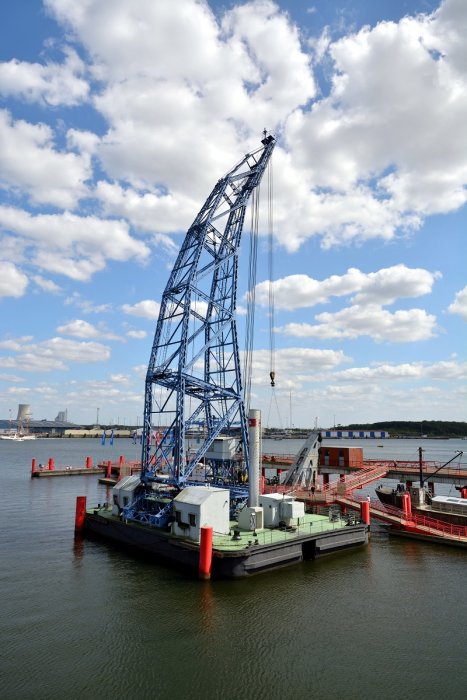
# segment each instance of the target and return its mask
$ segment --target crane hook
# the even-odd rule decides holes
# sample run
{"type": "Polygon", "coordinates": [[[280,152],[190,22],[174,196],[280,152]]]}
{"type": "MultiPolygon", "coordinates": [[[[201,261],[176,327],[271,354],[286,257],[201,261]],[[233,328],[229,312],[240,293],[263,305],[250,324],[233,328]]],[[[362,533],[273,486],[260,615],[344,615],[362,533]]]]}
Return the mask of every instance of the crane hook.
{"type": "Polygon", "coordinates": [[[271,383],[271,387],[275,387],[275,372],[271,371],[270,374],[271,383]]]}

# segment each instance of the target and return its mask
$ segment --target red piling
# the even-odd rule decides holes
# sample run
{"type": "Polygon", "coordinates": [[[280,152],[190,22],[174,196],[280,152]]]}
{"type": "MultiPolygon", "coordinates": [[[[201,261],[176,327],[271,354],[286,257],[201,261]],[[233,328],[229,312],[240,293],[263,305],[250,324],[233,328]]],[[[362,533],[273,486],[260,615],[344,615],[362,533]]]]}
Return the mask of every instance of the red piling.
{"type": "Polygon", "coordinates": [[[31,476],[33,476],[35,472],[36,466],[36,459],[34,458],[32,459],[31,470],[31,476]]]}
{"type": "Polygon", "coordinates": [[[85,517],[86,511],[86,496],[78,496],[76,500],[75,525],[75,532],[81,532],[84,528],[85,517]]]}
{"type": "Polygon", "coordinates": [[[209,526],[202,526],[201,529],[200,548],[199,559],[199,577],[204,580],[209,580],[211,577],[212,551],[213,528],[209,526]]]}
{"type": "Polygon", "coordinates": [[[404,517],[408,520],[412,520],[412,516],[411,499],[409,493],[403,493],[402,496],[402,501],[404,517]]]}
{"type": "Polygon", "coordinates": [[[50,457],[48,461],[48,470],[50,471],[54,470],[54,458],[50,457]]]}
{"type": "Polygon", "coordinates": [[[370,502],[367,500],[360,502],[360,505],[361,519],[366,525],[370,525],[370,502]]]}
{"type": "Polygon", "coordinates": [[[105,473],[106,478],[111,478],[112,474],[111,472],[112,468],[112,462],[110,461],[107,462],[106,471],[106,475],[105,473]]]}
{"type": "Polygon", "coordinates": [[[92,458],[89,456],[87,456],[86,459],[86,468],[89,469],[92,467],[92,458]]]}
{"type": "Polygon", "coordinates": [[[461,498],[466,498],[467,500],[467,487],[463,487],[460,492],[461,498]]]}

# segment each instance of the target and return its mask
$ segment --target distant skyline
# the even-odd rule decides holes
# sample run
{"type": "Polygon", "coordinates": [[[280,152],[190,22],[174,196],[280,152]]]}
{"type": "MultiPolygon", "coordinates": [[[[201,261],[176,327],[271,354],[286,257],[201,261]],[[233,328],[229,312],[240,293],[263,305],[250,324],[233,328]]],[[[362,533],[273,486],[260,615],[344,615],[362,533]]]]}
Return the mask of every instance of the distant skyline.
{"type": "MultiPolygon", "coordinates": [[[[264,427],[300,427],[399,420],[466,420],[467,222],[467,3],[462,0],[318,0],[314,2],[146,0],[25,0],[0,6],[0,418],[15,417],[19,403],[30,403],[34,420],[51,419],[64,410],[72,423],[92,424],[98,408],[101,423],[142,421],[145,378],[161,297],[183,236],[217,180],[247,152],[256,149],[265,127],[278,137],[273,159],[274,199],[274,321],[276,389],[269,388],[269,301],[267,217],[261,216],[251,405],[262,410],[264,427]]],[[[238,324],[242,349],[248,276],[248,216],[242,242],[238,296],[238,324]]]]}

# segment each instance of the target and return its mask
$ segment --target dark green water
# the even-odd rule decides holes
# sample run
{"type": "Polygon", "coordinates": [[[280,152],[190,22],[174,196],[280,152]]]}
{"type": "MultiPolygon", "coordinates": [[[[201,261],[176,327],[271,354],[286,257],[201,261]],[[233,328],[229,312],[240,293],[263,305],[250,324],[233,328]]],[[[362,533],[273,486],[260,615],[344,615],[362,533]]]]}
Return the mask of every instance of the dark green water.
{"type": "MultiPolygon", "coordinates": [[[[2,507],[0,511],[1,611],[0,694],[5,700],[77,698],[170,698],[347,699],[378,698],[447,699],[464,697],[467,678],[465,655],[467,643],[466,551],[389,537],[375,525],[368,548],[243,581],[218,581],[203,583],[99,543],[73,539],[75,498],[87,494],[89,504],[107,499],[105,487],[97,485],[97,476],[30,480],[31,457],[44,463],[53,455],[57,466],[84,464],[87,453],[94,459],[137,458],[139,449],[126,441],[103,447],[93,440],[44,440],[15,444],[0,441],[0,464],[2,480],[2,507]]],[[[414,441],[394,441],[385,443],[386,458],[405,449],[415,453],[414,441]]],[[[296,447],[285,442],[265,446],[265,450],[293,451],[296,447]]],[[[436,451],[451,453],[458,445],[451,441],[436,445],[436,451]]]]}

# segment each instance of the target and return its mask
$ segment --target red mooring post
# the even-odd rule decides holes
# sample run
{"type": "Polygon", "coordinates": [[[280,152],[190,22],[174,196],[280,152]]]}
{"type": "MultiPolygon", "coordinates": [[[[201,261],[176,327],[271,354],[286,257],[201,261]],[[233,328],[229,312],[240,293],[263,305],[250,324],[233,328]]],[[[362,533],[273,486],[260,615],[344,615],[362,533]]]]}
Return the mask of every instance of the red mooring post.
{"type": "Polygon", "coordinates": [[[36,459],[34,458],[32,459],[31,468],[31,476],[34,476],[35,471],[36,467],[36,459]]]}
{"type": "Polygon", "coordinates": [[[105,473],[106,478],[111,478],[112,462],[108,460],[106,470],[106,475],[105,473]]]}
{"type": "Polygon", "coordinates": [[[86,496],[78,496],[76,499],[75,525],[75,532],[81,532],[84,528],[85,517],[86,511],[86,496]]]}
{"type": "Polygon", "coordinates": [[[403,492],[402,497],[403,512],[406,520],[411,520],[412,514],[411,503],[410,494],[408,493],[404,493],[403,492]]]}
{"type": "Polygon", "coordinates": [[[204,580],[208,580],[211,578],[212,548],[213,528],[209,526],[202,526],[201,529],[200,548],[199,561],[199,577],[204,580]]]}
{"type": "Polygon", "coordinates": [[[54,458],[50,457],[48,461],[48,470],[52,471],[53,469],[54,471],[54,458]]]}
{"type": "Polygon", "coordinates": [[[370,524],[370,503],[368,500],[360,501],[360,505],[361,519],[365,524],[369,526],[370,524]]]}
{"type": "Polygon", "coordinates": [[[467,500],[467,487],[463,487],[460,492],[461,498],[466,498],[467,500]]]}
{"type": "Polygon", "coordinates": [[[92,467],[92,458],[89,456],[87,456],[86,459],[86,468],[89,469],[92,467]]]}

